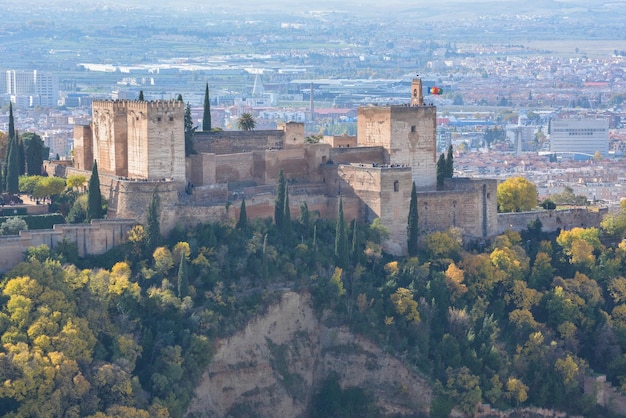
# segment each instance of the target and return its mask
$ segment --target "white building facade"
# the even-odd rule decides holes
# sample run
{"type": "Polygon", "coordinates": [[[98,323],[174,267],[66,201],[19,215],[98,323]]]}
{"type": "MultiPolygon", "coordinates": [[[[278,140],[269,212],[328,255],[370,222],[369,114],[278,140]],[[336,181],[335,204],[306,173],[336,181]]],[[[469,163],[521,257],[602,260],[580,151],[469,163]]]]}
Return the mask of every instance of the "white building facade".
{"type": "Polygon", "coordinates": [[[603,156],[607,156],[609,147],[609,121],[605,119],[557,119],[551,121],[550,138],[550,152],[561,153],[575,153],[593,156],[596,152],[600,152],[603,156]]]}
{"type": "Polygon", "coordinates": [[[52,73],[37,71],[7,70],[4,74],[3,81],[0,85],[3,93],[8,95],[13,103],[19,107],[24,107],[41,106],[46,107],[57,106],[58,102],[58,82],[56,77],[52,73]]]}

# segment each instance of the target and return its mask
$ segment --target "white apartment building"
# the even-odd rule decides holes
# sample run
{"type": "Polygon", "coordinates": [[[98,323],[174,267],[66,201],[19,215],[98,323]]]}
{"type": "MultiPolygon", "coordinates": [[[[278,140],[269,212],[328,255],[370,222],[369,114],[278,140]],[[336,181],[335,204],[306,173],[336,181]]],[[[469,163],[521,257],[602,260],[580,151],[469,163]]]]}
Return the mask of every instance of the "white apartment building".
{"type": "Polygon", "coordinates": [[[37,70],[30,71],[14,70],[7,70],[4,75],[3,81],[0,85],[2,93],[9,95],[12,101],[16,106],[21,107],[43,106],[44,107],[56,106],[58,101],[58,82],[55,76],[51,73],[42,72],[37,70]]]}
{"type": "Polygon", "coordinates": [[[605,156],[608,154],[609,141],[609,121],[605,119],[556,119],[551,121],[550,138],[550,152],[563,153],[575,153],[586,154],[592,156],[598,151],[605,156]]]}

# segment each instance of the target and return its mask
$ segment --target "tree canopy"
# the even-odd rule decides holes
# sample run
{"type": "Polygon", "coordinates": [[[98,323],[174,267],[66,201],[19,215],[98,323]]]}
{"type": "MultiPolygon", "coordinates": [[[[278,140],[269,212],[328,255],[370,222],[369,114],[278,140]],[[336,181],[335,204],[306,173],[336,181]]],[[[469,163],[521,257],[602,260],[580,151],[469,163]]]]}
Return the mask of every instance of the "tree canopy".
{"type": "Polygon", "coordinates": [[[256,121],[251,113],[246,112],[241,114],[237,121],[237,126],[240,130],[247,131],[253,131],[256,126],[256,121]]]}
{"type": "Polygon", "coordinates": [[[497,192],[498,210],[501,212],[514,212],[527,211],[537,207],[537,192],[535,184],[522,177],[513,177],[504,181],[498,185],[497,192]]]}

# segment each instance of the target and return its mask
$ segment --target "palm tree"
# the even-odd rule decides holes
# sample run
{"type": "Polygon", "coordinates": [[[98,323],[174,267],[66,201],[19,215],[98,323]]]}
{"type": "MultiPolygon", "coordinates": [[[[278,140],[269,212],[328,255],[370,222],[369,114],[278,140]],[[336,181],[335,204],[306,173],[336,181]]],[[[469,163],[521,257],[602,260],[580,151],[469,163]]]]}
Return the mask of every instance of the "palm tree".
{"type": "Polygon", "coordinates": [[[256,122],[254,118],[250,113],[247,112],[242,114],[241,115],[237,121],[237,124],[238,128],[244,131],[249,131],[254,130],[255,126],[256,126],[256,122]]]}

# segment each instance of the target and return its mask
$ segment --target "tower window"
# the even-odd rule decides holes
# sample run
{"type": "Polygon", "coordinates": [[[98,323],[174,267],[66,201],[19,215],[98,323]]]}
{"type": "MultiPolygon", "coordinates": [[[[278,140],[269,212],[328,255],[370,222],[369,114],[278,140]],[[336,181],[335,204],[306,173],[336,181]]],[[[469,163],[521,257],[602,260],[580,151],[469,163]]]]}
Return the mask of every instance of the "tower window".
{"type": "Polygon", "coordinates": [[[171,116],[169,118],[170,123],[171,122],[175,119],[171,116]]]}
{"type": "Polygon", "coordinates": [[[394,192],[398,192],[399,190],[399,181],[397,180],[395,181],[394,182],[394,192]]]}
{"type": "Polygon", "coordinates": [[[160,122],[161,122],[162,118],[161,117],[157,117],[157,121],[160,122]]]}
{"type": "Polygon", "coordinates": [[[411,127],[411,132],[414,133],[416,132],[416,127],[417,126],[413,125],[411,127]]]}

